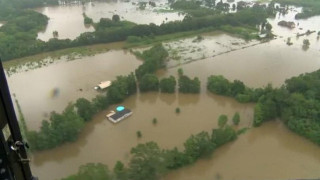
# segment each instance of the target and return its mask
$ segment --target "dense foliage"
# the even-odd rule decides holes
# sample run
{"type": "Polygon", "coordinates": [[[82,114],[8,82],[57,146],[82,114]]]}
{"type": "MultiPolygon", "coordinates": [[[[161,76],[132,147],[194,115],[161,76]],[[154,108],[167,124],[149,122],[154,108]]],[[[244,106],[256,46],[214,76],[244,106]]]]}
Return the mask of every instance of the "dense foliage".
{"type": "Polygon", "coordinates": [[[45,120],[43,122],[39,132],[33,131],[26,131],[27,138],[33,150],[41,150],[50,149],[58,146],[64,143],[68,142],[72,142],[76,140],[83,127],[84,127],[85,121],[89,121],[95,113],[106,108],[110,105],[122,102],[126,97],[133,94],[137,92],[136,82],[133,74],[126,76],[120,76],[115,79],[106,94],[98,96],[91,102],[83,98],[78,99],[75,104],[71,104],[60,114],[53,112],[50,117],[49,121],[45,120]]]}
{"type": "Polygon", "coordinates": [[[44,44],[40,41],[36,41],[37,36],[37,32],[45,28],[46,24],[47,26],[48,18],[47,17],[39,13],[29,10],[24,10],[16,12],[11,19],[0,28],[0,56],[4,59],[11,59],[17,57],[23,56],[31,52],[39,53],[42,52],[41,46],[44,44]]]}
{"type": "Polygon", "coordinates": [[[69,176],[69,177],[61,179],[64,180],[112,180],[111,173],[107,166],[100,163],[95,164],[93,163],[88,163],[88,164],[80,166],[80,167],[77,174],[69,176]]]}
{"type": "MultiPolygon", "coordinates": [[[[139,25],[121,20],[120,22],[116,15],[113,20],[104,18],[94,25],[96,31],[83,33],[73,41],[68,39],[60,40],[56,38],[52,38],[47,43],[37,39],[37,33],[40,29],[44,28],[47,22],[47,18],[39,13],[29,10],[17,9],[15,5],[12,10],[5,9],[3,12],[10,11],[11,16],[7,16],[8,12],[2,16],[0,15],[2,19],[6,19],[7,23],[2,27],[0,29],[0,55],[4,61],[20,57],[36,54],[42,52],[55,50],[79,46],[127,40],[130,37],[150,37],[181,32],[197,30],[210,27],[218,29],[223,26],[238,27],[238,26],[249,27],[255,27],[264,22],[268,15],[266,7],[259,6],[249,9],[245,9],[234,14],[228,14],[220,13],[208,16],[198,17],[196,18],[187,16],[183,21],[176,21],[158,25],[153,24],[145,25],[139,25]],[[14,34],[10,34],[6,33],[6,29],[11,32],[17,32],[14,34]],[[25,19],[18,22],[13,19],[25,19]]],[[[90,21],[89,19],[85,19],[85,21],[90,21]]],[[[11,6],[3,6],[7,8],[11,6]]],[[[247,38],[250,35],[246,34],[247,38]]]]}
{"type": "Polygon", "coordinates": [[[314,72],[305,74],[286,80],[284,85],[280,88],[273,88],[269,85],[263,89],[252,89],[245,87],[245,91],[243,92],[243,87],[239,89],[245,94],[231,94],[231,88],[233,83],[231,83],[221,76],[209,77],[208,82],[208,90],[215,93],[234,97],[241,102],[257,102],[254,109],[254,117],[253,126],[259,126],[264,122],[278,118],[279,118],[287,125],[289,129],[303,136],[320,145],[320,101],[320,70],[314,72]]]}
{"type": "Polygon", "coordinates": [[[235,81],[231,82],[222,76],[221,75],[215,76],[217,75],[213,75],[209,77],[208,78],[207,85],[207,89],[211,92],[220,95],[228,96],[236,98],[238,101],[243,103],[250,102],[257,102],[262,95],[267,92],[271,91],[272,89],[271,85],[269,85],[264,88],[257,88],[255,89],[246,87],[243,82],[238,80],[233,80],[235,81]]]}
{"type": "Polygon", "coordinates": [[[240,121],[240,114],[237,112],[236,112],[233,117],[232,120],[234,125],[239,125],[240,121]]]}
{"type": "Polygon", "coordinates": [[[143,76],[147,74],[151,74],[155,72],[159,69],[165,67],[165,60],[166,60],[168,56],[168,52],[167,51],[162,45],[163,44],[157,44],[150,49],[145,51],[142,53],[136,53],[138,57],[139,57],[144,60],[144,63],[138,67],[135,71],[135,72],[137,79],[139,79],[143,77],[143,76]]]}
{"type": "Polygon", "coordinates": [[[170,77],[161,79],[160,84],[160,89],[162,93],[174,93],[175,91],[176,85],[176,81],[175,77],[171,76],[170,77]]]}
{"type": "Polygon", "coordinates": [[[64,179],[62,180],[72,180],[78,178],[87,178],[88,180],[105,179],[111,179],[110,177],[115,180],[157,180],[171,170],[177,169],[192,164],[200,158],[203,158],[209,156],[219,147],[236,139],[238,132],[228,125],[226,125],[217,129],[213,129],[211,133],[205,132],[201,132],[195,135],[191,135],[184,143],[184,150],[180,152],[177,148],[169,149],[162,149],[154,142],[148,142],[144,144],[139,144],[135,147],[131,149],[131,158],[127,167],[126,168],[122,162],[118,161],[113,169],[113,173],[110,173],[107,166],[99,164],[89,164],[82,166],[77,174],[64,179]]]}
{"type": "Polygon", "coordinates": [[[194,79],[190,79],[189,77],[185,75],[180,75],[182,76],[179,76],[178,82],[179,92],[184,93],[200,93],[200,81],[196,76],[194,79]]]}
{"type": "Polygon", "coordinates": [[[141,92],[154,91],[158,91],[159,89],[159,81],[157,76],[153,74],[145,74],[140,80],[139,84],[139,88],[141,92]]]}
{"type": "Polygon", "coordinates": [[[84,126],[84,121],[75,111],[73,105],[69,105],[61,115],[55,112],[51,112],[50,121],[43,120],[41,128],[39,132],[31,131],[27,132],[27,136],[30,143],[33,149],[38,149],[40,150],[53,148],[65,142],[72,142],[77,140],[78,135],[81,130],[84,126]]]}

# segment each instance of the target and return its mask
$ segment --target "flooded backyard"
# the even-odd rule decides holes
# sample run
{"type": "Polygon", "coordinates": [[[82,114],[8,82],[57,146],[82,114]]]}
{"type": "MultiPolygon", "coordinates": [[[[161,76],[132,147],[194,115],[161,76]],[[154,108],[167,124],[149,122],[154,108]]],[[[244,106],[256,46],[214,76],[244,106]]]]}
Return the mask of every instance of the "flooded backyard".
{"type": "MultiPolygon", "coordinates": [[[[132,95],[121,104],[133,111],[133,115],[129,118],[116,125],[109,122],[104,116],[116,106],[113,106],[99,113],[86,125],[78,140],[70,144],[66,144],[51,150],[33,153],[31,159],[32,172],[41,179],[50,180],[62,178],[78,171],[78,166],[91,162],[99,162],[108,165],[111,170],[118,159],[127,163],[130,157],[130,149],[140,143],[151,141],[157,142],[161,148],[183,147],[183,143],[190,135],[203,131],[210,131],[217,126],[217,118],[222,114],[227,114],[230,120],[235,112],[239,112],[241,118],[240,127],[251,127],[253,116],[253,110],[254,104],[241,104],[230,98],[214,95],[207,92],[206,85],[207,77],[211,75],[222,75],[230,80],[239,79],[250,87],[262,87],[270,83],[274,86],[280,87],[286,79],[307,72],[311,72],[320,68],[320,43],[317,39],[317,33],[302,37],[296,38],[296,33],[309,29],[314,30],[320,30],[320,16],[298,21],[304,30],[295,29],[291,30],[275,25],[282,19],[290,20],[295,17],[290,13],[284,17],[277,15],[275,19],[268,20],[273,26],[273,32],[278,35],[277,39],[264,43],[256,41],[247,41],[222,33],[203,35],[202,41],[194,41],[198,36],[165,42],[164,46],[170,52],[168,68],[156,72],[159,77],[177,76],[177,68],[182,68],[185,74],[191,77],[199,77],[201,84],[201,94],[178,94],[148,93],[132,95]],[[305,38],[309,38],[311,46],[307,49],[303,49],[302,45],[305,38]],[[286,43],[287,37],[292,37],[293,45],[289,46],[286,43]],[[138,139],[136,135],[137,130],[142,132],[142,138],[138,139]],[[152,118],[157,118],[158,122],[155,126],[152,122],[152,118]],[[181,110],[180,114],[174,113],[178,106],[181,110]]],[[[258,128],[253,128],[241,136],[237,140],[218,149],[211,158],[197,161],[194,165],[171,172],[161,180],[189,180],[200,179],[207,180],[222,179],[226,180],[239,179],[253,180],[312,178],[320,178],[320,147],[291,132],[279,121],[271,121],[258,128]]],[[[12,73],[8,80],[12,94],[18,100],[29,128],[35,130],[39,129],[42,120],[48,118],[50,111],[61,112],[69,102],[82,97],[90,99],[100,94],[92,88],[101,81],[114,79],[119,75],[126,75],[135,70],[142,62],[129,52],[121,50],[113,50],[105,53],[80,58],[73,61],[64,60],[38,68],[12,73]],[[53,91],[58,92],[53,97],[53,91]]],[[[111,17],[115,9],[119,12],[129,12],[128,16],[123,15],[125,19],[138,14],[129,14],[135,6],[131,2],[121,7],[121,1],[109,7],[107,3],[52,7],[47,7],[41,10],[44,14],[48,13],[63,18],[62,11],[70,11],[75,12],[80,20],[75,27],[79,27],[83,22],[82,11],[96,21],[101,17],[111,17]]],[[[147,8],[149,19],[143,19],[144,23],[162,21],[167,14],[163,15],[147,8]],[[154,13],[155,17],[150,16],[154,13]]],[[[65,37],[74,38],[78,34],[89,29],[74,31],[66,26],[60,26],[68,32],[65,37]]],[[[38,37],[48,39],[52,34],[51,30],[57,30],[63,34],[63,30],[58,30],[56,25],[38,37]]],[[[60,20],[52,18],[49,23],[58,24],[60,20]]],[[[171,20],[182,18],[174,15],[171,20]]]]}

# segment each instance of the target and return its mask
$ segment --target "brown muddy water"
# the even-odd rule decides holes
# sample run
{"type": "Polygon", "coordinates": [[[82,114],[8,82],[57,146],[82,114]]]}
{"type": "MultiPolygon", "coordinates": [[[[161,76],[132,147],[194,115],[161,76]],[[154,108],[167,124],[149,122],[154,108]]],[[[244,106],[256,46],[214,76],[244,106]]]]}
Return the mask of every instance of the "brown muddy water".
{"type": "Polygon", "coordinates": [[[41,124],[41,120],[48,118],[50,112],[53,111],[61,112],[66,107],[68,103],[82,97],[91,99],[100,93],[92,88],[103,81],[116,79],[116,76],[127,74],[134,71],[142,62],[128,52],[122,51],[109,51],[111,52],[101,54],[94,56],[84,57],[78,60],[72,61],[63,61],[44,67],[18,73],[11,75],[8,81],[10,85],[11,93],[15,95],[22,109],[23,114],[27,120],[28,127],[31,129],[38,129],[41,124]]]}
{"type": "Polygon", "coordinates": [[[50,18],[48,24],[46,28],[43,32],[38,33],[38,39],[46,41],[53,37],[53,31],[58,31],[59,35],[58,39],[74,39],[82,33],[95,31],[93,27],[84,25],[84,19],[82,14],[84,13],[88,16],[94,20],[94,22],[99,22],[100,18],[112,18],[113,14],[118,14],[122,20],[127,20],[139,24],[146,24],[153,23],[159,25],[165,22],[180,20],[184,19],[184,15],[177,12],[168,11],[169,6],[165,3],[168,2],[163,0],[156,2],[157,7],[153,8],[148,5],[145,10],[139,10],[138,6],[136,1],[130,2],[91,2],[84,5],[75,4],[69,5],[52,6],[34,9],[37,11],[49,17],[50,18]]]}
{"type": "MultiPolygon", "coordinates": [[[[205,88],[207,76],[214,74],[220,74],[231,80],[236,79],[244,81],[250,87],[260,87],[271,83],[275,86],[281,86],[285,79],[307,72],[311,72],[320,68],[319,49],[319,43],[315,40],[308,50],[303,50],[298,42],[288,47],[283,38],[220,55],[180,65],[184,73],[192,77],[198,76],[202,84],[202,89],[199,95],[147,93],[131,96],[122,104],[133,111],[133,115],[115,126],[104,117],[114,106],[96,115],[92,121],[88,123],[76,143],[67,144],[52,150],[33,153],[31,166],[34,173],[42,179],[48,180],[61,178],[76,172],[80,165],[90,162],[101,162],[112,168],[117,160],[128,162],[130,149],[139,143],[150,141],[155,141],[163,148],[182,147],[183,143],[190,135],[203,131],[208,131],[217,126],[217,119],[220,114],[226,114],[230,119],[235,112],[239,112],[241,116],[241,126],[246,127],[250,126],[253,118],[253,104],[240,104],[232,99],[207,93],[205,88]],[[142,131],[142,138],[137,140],[136,131],[142,131]],[[181,112],[178,116],[175,112],[175,107],[181,107],[181,112]],[[158,125],[151,124],[153,117],[158,119],[158,125]]],[[[280,179],[303,178],[320,178],[320,148],[306,140],[290,132],[279,122],[270,122],[259,128],[249,130],[236,141],[225,146],[216,151],[211,159],[197,161],[195,165],[170,173],[163,179],[168,180],[202,179],[206,180],[217,179],[280,179]]],[[[98,82],[107,79],[114,79],[116,75],[127,74],[135,69],[141,62],[132,55],[121,51],[113,51],[73,61],[63,62],[32,70],[15,74],[9,77],[10,90],[17,96],[28,125],[32,129],[39,128],[42,118],[52,110],[61,111],[70,101],[80,97],[91,98],[97,94],[93,88],[98,82]],[[59,88],[60,95],[56,99],[49,96],[54,88],[59,88]],[[82,92],[78,91],[82,87],[82,92]]],[[[157,72],[160,77],[176,75],[178,66],[157,72]]],[[[308,37],[317,39],[314,34],[308,37]]]]}
{"type": "Polygon", "coordinates": [[[318,146],[295,134],[290,131],[280,122],[273,121],[263,124],[263,126],[249,130],[246,134],[240,136],[237,140],[218,149],[211,158],[197,161],[194,165],[174,171],[161,180],[194,180],[198,179],[205,180],[261,180],[310,179],[318,179],[320,176],[320,151],[318,146]]]}

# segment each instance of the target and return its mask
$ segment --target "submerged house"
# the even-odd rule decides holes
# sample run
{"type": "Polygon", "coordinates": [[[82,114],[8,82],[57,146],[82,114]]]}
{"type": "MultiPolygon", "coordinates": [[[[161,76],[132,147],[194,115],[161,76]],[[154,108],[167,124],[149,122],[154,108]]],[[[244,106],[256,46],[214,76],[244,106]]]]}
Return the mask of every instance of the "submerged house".
{"type": "Polygon", "coordinates": [[[132,111],[123,107],[124,106],[119,106],[118,108],[117,106],[117,111],[112,111],[108,114],[106,116],[111,122],[116,123],[117,123],[126,118],[130,116],[131,114],[132,116],[132,111]]]}

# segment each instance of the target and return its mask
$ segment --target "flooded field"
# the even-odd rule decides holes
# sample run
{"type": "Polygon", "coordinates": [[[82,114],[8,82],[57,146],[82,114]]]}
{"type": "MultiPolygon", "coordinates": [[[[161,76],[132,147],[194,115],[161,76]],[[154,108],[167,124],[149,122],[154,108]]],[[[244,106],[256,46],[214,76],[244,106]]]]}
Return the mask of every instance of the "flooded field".
{"type": "MultiPolygon", "coordinates": [[[[288,47],[282,38],[270,42],[216,56],[170,68],[157,72],[160,77],[172,75],[176,76],[178,67],[183,68],[184,72],[191,77],[198,76],[202,84],[200,95],[168,95],[156,93],[138,94],[127,99],[123,104],[134,112],[133,116],[115,126],[105,119],[105,114],[114,107],[97,114],[93,120],[87,124],[78,141],[48,151],[32,154],[32,168],[35,174],[42,179],[51,180],[52,176],[51,171],[57,179],[76,172],[79,165],[91,162],[102,162],[112,168],[116,160],[128,161],[130,149],[138,143],[150,141],[156,141],[162,148],[182,147],[182,143],[192,134],[197,133],[203,130],[208,131],[217,126],[217,117],[221,114],[227,114],[230,118],[236,112],[240,112],[241,118],[241,126],[250,126],[253,116],[253,104],[240,104],[229,98],[213,95],[205,91],[206,80],[209,75],[220,74],[231,80],[238,79],[252,87],[261,87],[271,83],[275,86],[281,86],[286,79],[301,73],[314,71],[320,68],[318,41],[313,42],[307,51],[303,50],[300,44],[296,43],[288,47]],[[142,139],[137,139],[135,135],[136,131],[142,131],[142,139]],[[174,111],[176,107],[181,107],[181,112],[178,116],[174,111]],[[151,124],[153,117],[158,119],[158,125],[151,124]]],[[[219,149],[211,159],[198,161],[194,166],[187,167],[188,171],[180,170],[164,177],[169,180],[201,177],[205,180],[214,178],[233,179],[237,177],[244,179],[255,179],[259,176],[264,178],[319,177],[320,167],[315,165],[320,162],[320,149],[308,141],[290,132],[278,122],[273,122],[259,128],[251,130],[233,143],[219,149]],[[280,174],[279,168],[282,168],[286,173],[280,174]],[[297,168],[304,168],[300,174],[297,168]],[[277,171],[271,174],[269,170],[277,171]],[[255,157],[262,154],[267,156],[255,157]],[[293,164],[287,162],[298,162],[293,164]],[[252,171],[256,173],[248,173],[252,171]]],[[[121,51],[112,51],[98,55],[86,57],[78,60],[66,62],[62,61],[42,68],[14,74],[8,78],[11,90],[19,101],[28,125],[31,129],[38,129],[43,118],[47,117],[52,110],[60,111],[71,101],[81,97],[91,98],[98,94],[93,88],[98,82],[107,79],[114,79],[116,75],[127,74],[135,69],[141,62],[129,53],[121,51]],[[51,97],[53,89],[58,89],[60,94],[56,97],[51,97]],[[28,85],[29,90],[23,88],[28,85]]],[[[218,51],[220,45],[212,41],[232,43],[228,35],[218,35],[198,43],[201,46],[206,46],[218,51]]],[[[237,40],[241,44],[243,40],[237,40]]]]}
{"type": "MultiPolygon", "coordinates": [[[[277,13],[275,18],[269,18],[268,21],[272,26],[273,28],[272,30],[276,35],[287,38],[288,37],[292,37],[293,42],[297,39],[300,39],[309,38],[308,36],[304,36],[302,37],[296,38],[297,33],[302,34],[309,30],[312,31],[316,31],[313,35],[317,34],[320,28],[320,16],[314,16],[310,18],[306,19],[302,19],[296,20],[295,17],[296,14],[301,12],[302,8],[291,6],[289,6],[289,10],[288,10],[287,14],[285,14],[277,13]],[[283,20],[286,21],[294,22],[296,26],[296,27],[291,29],[286,27],[279,26],[278,23],[283,20]]],[[[312,35],[312,39],[311,37],[310,40],[315,40],[315,39],[312,35]]]]}
{"type": "Polygon", "coordinates": [[[162,44],[168,50],[170,59],[171,60],[167,65],[168,68],[183,64],[203,59],[210,58],[224,54],[234,51],[242,49],[255,45],[259,44],[261,42],[255,40],[248,42],[242,39],[237,38],[221,33],[213,35],[206,35],[183,39],[162,44]]]}
{"type": "Polygon", "coordinates": [[[40,126],[43,119],[48,118],[50,112],[53,111],[61,112],[66,107],[68,103],[82,97],[90,99],[100,93],[92,88],[102,81],[115,79],[118,75],[128,74],[136,69],[142,62],[138,60],[134,56],[127,52],[121,51],[109,51],[111,52],[101,54],[94,56],[85,57],[75,61],[64,61],[41,68],[14,74],[8,80],[11,92],[19,102],[30,129],[38,129],[40,126]],[[22,87],[28,87],[27,90],[22,87]]]}
{"type": "Polygon", "coordinates": [[[261,87],[265,86],[269,83],[278,87],[282,85],[285,80],[293,76],[295,76],[305,72],[311,72],[320,68],[319,49],[317,48],[319,45],[319,41],[314,44],[306,51],[302,50],[302,45],[297,43],[291,46],[287,46],[285,42],[281,39],[277,39],[270,42],[232,52],[218,56],[188,63],[181,66],[171,68],[158,72],[161,74],[176,75],[178,68],[182,68],[188,75],[200,77],[201,82],[206,83],[207,77],[214,74],[217,75],[222,75],[231,80],[238,79],[242,81],[250,87],[261,87]]]}
{"type": "Polygon", "coordinates": [[[120,2],[91,2],[84,5],[77,4],[69,5],[39,8],[35,10],[49,17],[50,19],[47,28],[42,32],[38,33],[38,38],[42,40],[46,41],[53,37],[53,31],[58,31],[59,35],[58,39],[74,39],[84,32],[90,32],[95,31],[93,27],[84,25],[84,19],[82,14],[84,13],[88,16],[94,20],[94,22],[98,22],[102,18],[112,18],[113,14],[118,14],[121,20],[125,20],[133,22],[139,24],[146,24],[153,23],[159,25],[165,22],[178,20],[182,20],[185,16],[177,12],[172,12],[168,9],[168,5],[165,5],[166,1],[157,1],[156,4],[157,6],[153,8],[148,5],[145,10],[139,10],[138,2],[120,2]]]}
{"type": "MultiPolygon", "coordinates": [[[[249,42],[224,34],[217,34],[213,36],[205,35],[201,41],[194,41],[197,37],[193,37],[165,43],[170,55],[167,69],[157,72],[158,77],[177,76],[177,68],[182,68],[185,74],[192,77],[199,77],[201,84],[201,93],[197,95],[149,93],[134,95],[125,100],[122,104],[133,111],[133,116],[115,125],[109,122],[105,117],[106,113],[115,108],[115,105],[99,113],[85,127],[78,140],[70,144],[66,144],[54,149],[32,154],[32,170],[40,179],[51,180],[67,176],[76,172],[79,166],[91,162],[100,162],[108,165],[111,170],[117,160],[128,162],[130,149],[140,143],[155,141],[163,148],[182,147],[184,142],[190,135],[203,131],[209,131],[217,126],[217,118],[222,114],[228,115],[230,119],[235,112],[239,112],[241,117],[240,127],[250,127],[252,122],[254,104],[240,104],[230,98],[214,95],[206,91],[206,80],[209,75],[222,75],[231,80],[238,79],[251,87],[262,87],[270,83],[274,86],[280,87],[287,78],[307,72],[311,72],[320,68],[320,60],[319,56],[320,44],[317,38],[317,33],[297,38],[295,33],[320,29],[320,16],[298,21],[302,29],[289,29],[276,25],[282,19],[291,20],[298,11],[293,11],[284,17],[278,15],[275,19],[268,20],[273,26],[273,32],[278,36],[276,40],[261,44],[256,41],[249,42]],[[306,38],[310,40],[310,47],[306,49],[302,48],[303,42],[306,38]],[[286,43],[287,37],[292,37],[293,45],[289,46],[286,43]],[[136,131],[141,131],[142,136],[141,140],[136,137],[136,131]],[[155,126],[152,122],[152,118],[157,118],[158,122],[155,126]],[[181,110],[180,115],[174,112],[178,106],[181,110]]],[[[163,180],[189,180],[200,179],[207,180],[222,179],[226,180],[239,179],[260,179],[264,180],[275,179],[320,178],[320,148],[307,140],[291,132],[279,121],[264,123],[263,127],[251,129],[235,141],[218,149],[211,158],[197,161],[194,165],[172,172],[163,178],[163,180]]],[[[142,62],[128,52],[120,50],[81,58],[74,61],[63,60],[40,68],[13,74],[8,78],[11,91],[19,101],[29,129],[38,129],[41,124],[41,120],[47,117],[52,110],[59,111],[65,108],[69,101],[73,101],[80,97],[91,98],[99,93],[92,88],[101,81],[114,79],[118,75],[126,75],[138,67],[142,62]],[[53,97],[53,91],[58,93],[53,97]]],[[[90,16],[90,8],[100,8],[95,2],[95,5],[55,7],[49,7],[44,9],[57,8],[78,8],[80,17],[83,10],[90,16]]]]}

